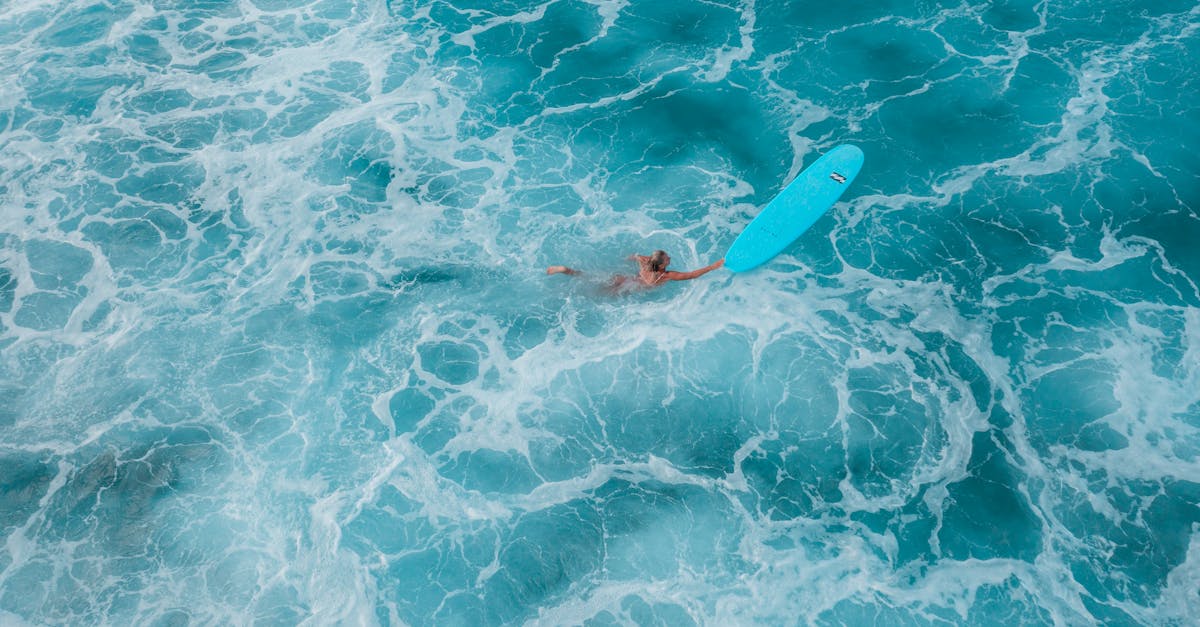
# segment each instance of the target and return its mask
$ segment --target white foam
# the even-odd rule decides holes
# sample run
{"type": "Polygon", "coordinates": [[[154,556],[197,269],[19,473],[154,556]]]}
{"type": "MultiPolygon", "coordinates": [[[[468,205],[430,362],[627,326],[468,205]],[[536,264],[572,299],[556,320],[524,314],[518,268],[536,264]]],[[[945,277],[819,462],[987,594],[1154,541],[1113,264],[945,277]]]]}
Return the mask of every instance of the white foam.
{"type": "MultiPolygon", "coordinates": [[[[1109,300],[1127,313],[1128,323],[1093,329],[1104,347],[1085,356],[1112,368],[1117,409],[1101,420],[1130,441],[1128,447],[1100,452],[1035,444],[1038,426],[1023,398],[1033,380],[1061,364],[1011,363],[992,348],[999,308],[1021,297],[995,295],[1012,283],[1050,290],[1048,273],[1074,272],[1097,276],[1143,261],[1197,290],[1154,241],[1104,232],[1096,261],[1064,248],[1010,274],[984,279],[981,313],[953,286],[931,279],[895,280],[837,260],[839,270],[817,273],[800,253],[736,278],[723,271],[627,299],[601,300],[539,273],[549,247],[670,247],[679,267],[697,267],[718,256],[731,230],[756,208],[744,202],[756,190],[719,161],[681,165],[711,210],[694,225],[665,226],[665,199],[614,199],[619,174],[590,170],[541,123],[573,113],[606,116],[679,74],[717,83],[744,69],[760,72],[768,106],[788,111],[789,179],[834,137],[810,137],[813,126],[839,116],[851,131],[890,99],[845,114],[780,85],[788,52],[765,56],[756,44],[757,6],[741,4],[736,42],[686,58],[635,88],[537,112],[510,128],[488,129],[471,103],[476,57],[441,66],[439,41],[475,46],[478,35],[500,26],[541,21],[553,2],[507,16],[472,12],[466,29],[413,35],[377,2],[311,40],[296,28],[322,23],[312,6],[269,12],[242,2],[237,16],[213,16],[196,30],[220,44],[246,24],[263,43],[237,66],[244,79],[195,71],[214,50],[183,43],[179,12],[163,10],[171,68],[155,71],[117,53],[106,70],[138,77],[136,86],[106,91],[91,119],[69,119],[52,143],[26,130],[6,130],[0,157],[11,181],[0,231],[72,242],[95,260],[80,283],[88,289],[63,328],[40,331],[16,327],[12,318],[34,289],[29,262],[16,244],[0,252],[19,282],[12,311],[3,313],[6,367],[20,373],[24,356],[55,346],[62,351],[17,422],[6,429],[10,450],[53,456],[59,467],[33,517],[5,541],[12,563],[0,576],[0,589],[22,565],[45,560],[63,572],[86,566],[104,547],[55,542],[35,533],[93,449],[166,423],[148,404],[177,394],[182,420],[208,426],[231,467],[202,469],[220,476],[189,494],[172,494],[150,520],[201,556],[194,565],[149,567],[138,616],[150,620],[186,596],[198,622],[238,622],[273,590],[286,590],[313,622],[374,623],[381,606],[399,623],[398,592],[383,573],[398,555],[360,553],[345,540],[346,529],[393,488],[417,508],[396,523],[426,522],[436,544],[454,545],[480,529],[504,530],[523,515],[587,500],[613,482],[684,487],[721,505],[659,524],[700,530],[719,525],[738,550],[693,563],[685,550],[660,558],[677,570],[659,580],[619,581],[599,572],[546,601],[536,619],[548,623],[581,622],[605,610],[628,622],[627,597],[677,605],[698,623],[783,623],[859,601],[934,621],[949,607],[965,620],[981,589],[1010,585],[1014,604],[1029,600],[1061,623],[1087,622],[1086,590],[1071,573],[1078,556],[1096,550],[1064,514],[1078,497],[1114,525],[1131,521],[1088,476],[1100,472],[1109,480],[1200,480],[1200,461],[1177,448],[1198,438],[1191,414],[1200,388],[1200,312],[1189,306],[1109,300]],[[118,182],[90,171],[83,146],[102,137],[174,152],[147,129],[250,107],[276,125],[315,94],[337,99],[337,108],[299,135],[220,128],[213,144],[177,157],[207,172],[193,200],[233,233],[228,244],[209,246],[195,220],[188,222],[181,270],[131,284],[97,244],[64,227],[68,221],[116,223],[112,215],[69,208],[67,219],[45,210],[64,188],[87,181],[118,182]],[[448,461],[479,451],[513,452],[532,461],[530,444],[563,441],[564,426],[537,422],[553,401],[568,403],[604,431],[617,422],[583,403],[592,387],[616,396],[620,377],[645,357],[663,370],[632,373],[662,386],[643,403],[669,408],[686,397],[725,398],[761,381],[763,424],[731,415],[731,468],[716,476],[694,471],[655,448],[621,452],[601,440],[602,459],[519,494],[471,490],[442,474],[448,461]],[[821,439],[832,424],[831,448],[852,446],[853,376],[865,372],[892,378],[891,393],[921,410],[927,444],[879,488],[864,487],[847,465],[840,503],[820,503],[790,520],[775,520],[744,505],[761,497],[744,464],[786,438],[821,439]],[[949,560],[939,541],[953,483],[966,477],[974,439],[998,408],[1013,417],[1002,454],[1017,471],[1012,488],[1032,513],[1044,542],[1038,559],[949,560]],[[392,178],[375,213],[338,210],[350,183],[324,184],[307,175],[329,143],[357,125],[369,125],[383,136],[370,158],[388,163],[392,178]],[[894,524],[880,532],[852,521],[851,514],[894,511],[919,498],[937,521],[928,539],[934,560],[903,563],[894,524]],[[92,373],[109,360],[126,360],[128,377],[157,383],[155,368],[178,372],[174,390],[145,392],[121,412],[95,419],[79,409],[112,385],[92,373]],[[374,340],[317,337],[307,315],[375,295],[391,298],[374,340]],[[387,294],[386,278],[416,260],[434,265],[459,258],[488,278],[436,291],[414,281],[387,294]],[[420,356],[420,347],[443,342],[470,347],[478,356],[478,378],[457,382],[420,356]],[[551,216],[513,202],[516,191],[571,189],[584,203],[577,215],[551,216]],[[390,401],[415,381],[434,401],[433,411],[404,432],[396,429],[390,401]],[[161,112],[136,111],[129,103],[139,93],[168,88],[217,103],[161,112]],[[546,322],[545,340],[509,354],[505,333],[526,312],[546,322]],[[266,417],[285,425],[264,435],[233,424],[230,414],[267,400],[280,405],[266,417]],[[358,64],[366,77],[360,93],[338,93],[319,74],[338,62],[358,64]],[[923,335],[940,336],[978,366],[983,382],[955,370],[948,352],[929,349],[923,335]],[[797,396],[832,390],[837,409],[794,415],[797,396]],[[221,360],[259,358],[243,380],[220,380],[221,360]],[[387,88],[392,55],[408,56],[414,65],[407,81],[387,88]],[[246,321],[277,307],[290,312],[257,338],[246,321]],[[362,280],[359,289],[321,290],[319,272],[330,269],[338,278],[362,280]],[[454,434],[434,445],[417,437],[448,415],[454,434]],[[440,167],[459,176],[446,177],[462,200],[439,196],[430,181],[440,167]],[[1177,371],[1164,376],[1156,349],[1178,344],[1177,371]],[[771,352],[791,345],[798,354],[782,373],[771,352]],[[174,347],[162,335],[195,333],[196,347],[174,347]],[[85,331],[85,323],[105,305],[114,306],[99,328],[85,331]],[[238,189],[243,217],[234,219],[228,193],[238,189]],[[545,164],[527,155],[530,144],[546,150],[545,164]],[[313,469],[336,452],[337,468],[313,469]],[[155,348],[184,363],[163,365],[155,348]],[[810,364],[809,346],[829,361],[810,364]]],[[[1099,165],[1126,152],[1155,174],[1166,170],[1123,143],[1111,127],[1109,86],[1162,38],[1188,42],[1197,26],[1166,17],[1136,44],[1099,49],[1072,72],[1077,84],[1058,121],[1017,155],[952,171],[925,190],[865,192],[834,210],[833,249],[850,228],[903,211],[937,211],[993,175],[1019,180],[1099,165]]],[[[1155,607],[1117,605],[1139,620],[1190,616],[1198,551],[1195,537],[1155,607]]],[[[1046,24],[1047,3],[1040,3],[1039,24],[977,62],[1010,80],[1046,24]]],[[[602,20],[596,33],[559,56],[599,43],[623,17],[626,1],[588,0],[602,20]]],[[[155,11],[141,3],[102,42],[119,50],[155,11]]],[[[0,54],[14,68],[32,64],[37,28],[0,54]]],[[[0,110],[20,107],[26,98],[15,78],[0,78],[0,110]]],[[[128,583],[99,577],[76,599],[88,604],[128,583]]],[[[499,542],[494,557],[469,574],[480,587],[504,569],[499,542]]],[[[604,542],[613,552],[654,540],[653,529],[604,542]]],[[[192,209],[125,197],[121,202],[160,206],[187,220],[192,209]]],[[[2,19],[55,4],[0,8],[2,19]]],[[[925,93],[927,82],[894,99],[925,93]]]]}

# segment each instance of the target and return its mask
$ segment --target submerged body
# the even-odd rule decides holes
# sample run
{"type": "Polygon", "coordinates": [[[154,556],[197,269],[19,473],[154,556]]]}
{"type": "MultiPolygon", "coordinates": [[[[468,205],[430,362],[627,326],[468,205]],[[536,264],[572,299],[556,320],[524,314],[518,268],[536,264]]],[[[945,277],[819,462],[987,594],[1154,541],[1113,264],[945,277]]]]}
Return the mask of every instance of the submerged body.
{"type": "MultiPolygon", "coordinates": [[[[648,256],[633,254],[628,259],[638,263],[639,269],[637,275],[616,275],[605,284],[605,290],[611,293],[620,293],[640,289],[648,289],[668,282],[694,279],[723,266],[724,258],[700,269],[683,272],[672,271],[667,269],[672,258],[664,251],[658,250],[648,256]]],[[[546,274],[556,274],[579,275],[580,271],[561,265],[547,267],[546,274]]]]}

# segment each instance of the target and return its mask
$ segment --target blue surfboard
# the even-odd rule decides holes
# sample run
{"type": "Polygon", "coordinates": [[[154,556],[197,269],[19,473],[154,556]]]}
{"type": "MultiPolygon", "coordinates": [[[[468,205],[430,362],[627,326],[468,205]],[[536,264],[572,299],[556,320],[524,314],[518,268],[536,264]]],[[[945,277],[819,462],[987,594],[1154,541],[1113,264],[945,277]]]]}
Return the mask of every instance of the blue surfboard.
{"type": "Polygon", "coordinates": [[[860,171],[864,160],[863,152],[854,145],[840,145],[831,150],[805,169],[772,200],[766,206],[735,240],[725,256],[725,267],[735,272],[743,272],[757,267],[775,257],[813,225],[838,199],[860,171]]]}

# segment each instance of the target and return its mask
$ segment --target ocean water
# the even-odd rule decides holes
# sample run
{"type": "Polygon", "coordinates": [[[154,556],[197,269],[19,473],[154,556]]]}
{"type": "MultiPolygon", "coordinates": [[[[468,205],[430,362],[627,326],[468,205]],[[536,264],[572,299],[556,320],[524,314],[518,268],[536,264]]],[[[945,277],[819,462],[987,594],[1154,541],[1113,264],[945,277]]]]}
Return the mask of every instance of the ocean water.
{"type": "Polygon", "coordinates": [[[0,3],[0,624],[823,625],[1189,624],[1200,610],[1200,4],[1168,0],[873,2],[638,0],[8,0],[0,3]],[[842,142],[863,148],[867,165],[840,202],[780,258],[749,274],[725,272],[614,299],[596,291],[598,280],[632,268],[625,256],[665,248],[681,270],[718,260],[747,222],[804,166],[842,142]],[[545,276],[549,263],[582,268],[582,277],[545,276]]]}

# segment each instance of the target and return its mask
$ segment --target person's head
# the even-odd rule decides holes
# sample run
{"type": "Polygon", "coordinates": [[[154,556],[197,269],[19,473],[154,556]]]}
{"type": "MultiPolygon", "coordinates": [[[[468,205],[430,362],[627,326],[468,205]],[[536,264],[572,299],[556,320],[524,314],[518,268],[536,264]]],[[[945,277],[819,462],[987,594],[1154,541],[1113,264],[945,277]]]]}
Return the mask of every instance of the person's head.
{"type": "Polygon", "coordinates": [[[665,271],[670,262],[670,257],[664,250],[657,250],[649,257],[649,265],[651,270],[657,272],[665,271]]]}

